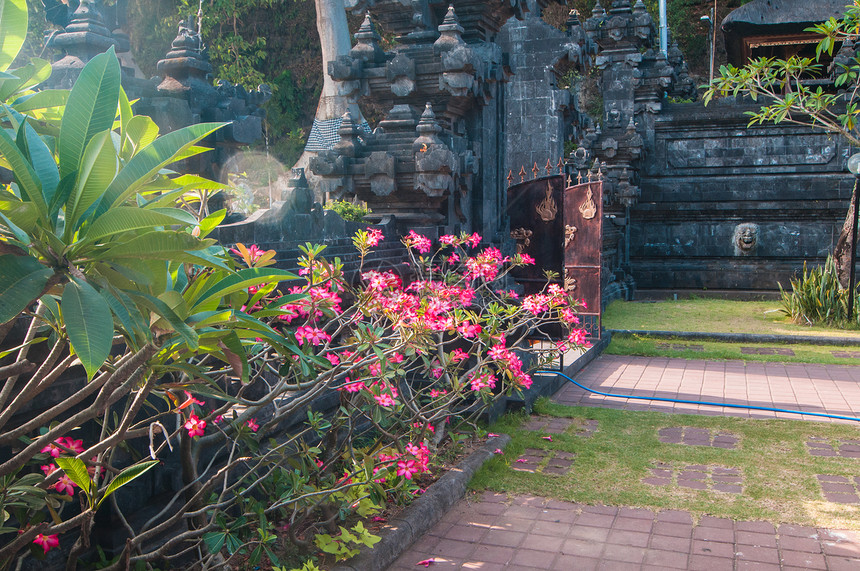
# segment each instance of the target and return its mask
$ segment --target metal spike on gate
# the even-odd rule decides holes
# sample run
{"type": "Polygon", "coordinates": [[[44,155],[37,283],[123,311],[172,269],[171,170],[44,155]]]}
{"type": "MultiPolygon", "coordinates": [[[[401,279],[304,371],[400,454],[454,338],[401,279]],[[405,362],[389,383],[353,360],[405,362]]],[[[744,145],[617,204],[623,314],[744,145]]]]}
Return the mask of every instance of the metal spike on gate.
{"type": "Polygon", "coordinates": [[[526,174],[526,172],[524,166],[521,166],[519,173],[518,173],[521,179],[521,183],[524,182],[526,174]]]}
{"type": "Polygon", "coordinates": [[[509,187],[512,185],[514,177],[513,178],[512,170],[509,170],[509,173],[507,177],[506,178],[508,186],[509,187]]]}
{"type": "Polygon", "coordinates": [[[570,175],[569,174],[567,175],[566,186],[568,187],[572,186],[572,180],[570,175]]]}
{"type": "Polygon", "coordinates": [[[545,168],[546,174],[549,177],[552,173],[552,167],[550,159],[548,157],[545,168]]]}
{"type": "Polygon", "coordinates": [[[563,171],[564,166],[562,158],[560,157],[557,164],[558,172],[558,174],[564,174],[563,171]]]}
{"type": "Polygon", "coordinates": [[[540,170],[537,166],[536,160],[534,163],[533,169],[532,167],[533,178],[537,178],[540,170]]]}
{"type": "Polygon", "coordinates": [[[582,173],[577,168],[577,183],[578,185],[582,184],[582,173]]]}
{"type": "Polygon", "coordinates": [[[604,176],[602,170],[602,166],[598,161],[596,177],[598,181],[602,181],[604,176]]]}

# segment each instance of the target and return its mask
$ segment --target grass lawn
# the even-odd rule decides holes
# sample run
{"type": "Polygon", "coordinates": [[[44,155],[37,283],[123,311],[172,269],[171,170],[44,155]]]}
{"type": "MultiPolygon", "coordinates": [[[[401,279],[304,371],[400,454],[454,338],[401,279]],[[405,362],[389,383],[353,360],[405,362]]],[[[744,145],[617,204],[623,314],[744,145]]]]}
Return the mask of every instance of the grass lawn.
{"type": "Polygon", "coordinates": [[[835,357],[832,352],[860,353],[860,347],[851,347],[828,345],[730,343],[671,338],[658,338],[636,335],[613,334],[611,343],[605,351],[607,354],[649,356],[662,356],[675,358],[721,360],[738,360],[768,362],[793,362],[850,365],[860,365],[860,359],[849,357],[835,357]],[[742,347],[782,349],[790,349],[795,355],[773,354],[749,354],[740,352],[742,347]],[[691,347],[701,347],[703,350],[695,350],[691,347]]]}
{"type": "Polygon", "coordinates": [[[490,460],[471,482],[471,487],[515,494],[530,494],[572,502],[691,511],[695,517],[706,515],[744,520],[758,520],[860,530],[860,506],[827,502],[816,479],[818,474],[851,477],[860,474],[860,459],[813,456],[808,453],[806,442],[812,437],[820,437],[833,444],[846,440],[860,440],[860,429],[854,425],[783,420],[761,420],[561,406],[543,399],[536,405],[536,413],[577,420],[563,434],[551,435],[552,441],[543,438],[547,433],[522,430],[526,415],[506,415],[489,430],[511,434],[512,441],[503,453],[490,460]],[[737,468],[742,476],[742,493],[694,489],[679,486],[674,479],[670,485],[651,485],[642,482],[659,463],[677,473],[684,467],[699,465],[713,468],[737,468]],[[739,440],[736,449],[661,443],[657,432],[663,427],[698,427],[732,435],[739,440]],[[515,470],[516,460],[528,448],[575,453],[573,467],[563,475],[544,474],[539,472],[549,460],[545,458],[535,474],[515,470]],[[598,430],[588,437],[577,435],[578,429],[588,418],[598,420],[598,430]]]}
{"type": "Polygon", "coordinates": [[[603,327],[611,329],[652,330],[695,332],[742,333],[846,337],[860,337],[860,331],[829,328],[820,326],[805,326],[791,323],[785,315],[779,311],[780,305],[778,301],[743,301],[695,298],[649,302],[630,302],[619,300],[609,304],[603,316],[603,327]]]}

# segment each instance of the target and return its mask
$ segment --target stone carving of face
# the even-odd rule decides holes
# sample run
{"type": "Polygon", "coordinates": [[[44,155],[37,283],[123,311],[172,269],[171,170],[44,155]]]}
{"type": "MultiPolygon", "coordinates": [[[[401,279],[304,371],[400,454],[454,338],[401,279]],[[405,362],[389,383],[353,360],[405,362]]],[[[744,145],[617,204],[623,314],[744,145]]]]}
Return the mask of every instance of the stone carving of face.
{"type": "Polygon", "coordinates": [[[757,247],[759,230],[758,225],[751,223],[743,223],[736,226],[733,236],[734,256],[749,256],[754,254],[757,247]]]}

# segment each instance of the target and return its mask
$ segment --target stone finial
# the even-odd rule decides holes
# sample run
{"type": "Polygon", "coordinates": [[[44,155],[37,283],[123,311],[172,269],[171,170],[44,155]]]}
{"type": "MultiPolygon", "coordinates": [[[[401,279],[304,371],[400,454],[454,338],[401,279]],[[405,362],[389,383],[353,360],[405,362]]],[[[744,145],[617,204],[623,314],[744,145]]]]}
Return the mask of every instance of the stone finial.
{"type": "Polygon", "coordinates": [[[354,157],[356,153],[356,148],[359,144],[358,139],[360,132],[356,126],[348,110],[343,114],[341,123],[338,129],[338,134],[340,137],[340,141],[334,145],[333,150],[339,154],[350,157],[354,157]]]}
{"type": "Polygon", "coordinates": [[[598,0],[592,10],[592,17],[600,18],[604,17],[606,13],[599,0],[598,0]]]}
{"type": "Polygon", "coordinates": [[[436,121],[436,117],[431,105],[428,101],[425,106],[425,110],[422,114],[416,129],[420,136],[431,136],[434,134],[441,132],[441,128],[436,121]]]}
{"type": "Polygon", "coordinates": [[[453,5],[449,5],[447,13],[443,20],[442,24],[440,24],[438,28],[439,32],[443,34],[456,32],[458,36],[463,33],[464,29],[460,24],[455,12],[453,5]]]}
{"type": "Polygon", "coordinates": [[[565,26],[567,29],[569,33],[572,28],[580,25],[579,16],[579,12],[575,9],[570,9],[568,17],[565,23],[565,26]]]}
{"type": "Polygon", "coordinates": [[[200,36],[193,30],[193,24],[189,21],[183,21],[179,23],[178,33],[164,59],[157,62],[156,69],[165,78],[158,87],[159,92],[178,97],[188,97],[192,95],[199,100],[200,105],[204,107],[214,104],[217,93],[206,76],[212,71],[212,67],[204,57],[201,52],[203,45],[200,36]]]}
{"type": "Polygon", "coordinates": [[[49,43],[50,47],[64,51],[64,57],[52,65],[53,70],[47,85],[51,87],[71,88],[86,63],[95,56],[106,51],[112,46],[117,46],[117,42],[105,25],[102,13],[93,0],[82,0],[75,11],[70,15],[68,23],[63,31],[56,34],[49,43]]]}
{"type": "Polygon", "coordinates": [[[385,59],[384,53],[379,44],[380,37],[376,30],[369,13],[367,13],[362,24],[354,36],[357,43],[350,51],[350,55],[354,58],[370,62],[379,62],[385,59]]]}
{"type": "Polygon", "coordinates": [[[626,133],[628,134],[632,134],[636,132],[636,126],[633,117],[631,116],[626,128],[626,133]]]}
{"type": "Polygon", "coordinates": [[[632,9],[633,13],[637,15],[640,15],[647,12],[646,6],[645,5],[642,0],[637,0],[632,9]]]}

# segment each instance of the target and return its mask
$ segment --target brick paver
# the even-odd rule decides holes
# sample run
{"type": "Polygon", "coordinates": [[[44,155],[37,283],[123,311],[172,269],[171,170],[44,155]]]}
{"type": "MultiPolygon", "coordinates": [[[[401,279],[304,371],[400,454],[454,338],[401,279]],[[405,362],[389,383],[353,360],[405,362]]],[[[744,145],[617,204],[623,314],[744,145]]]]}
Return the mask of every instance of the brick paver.
{"type": "MultiPolygon", "coordinates": [[[[851,416],[860,415],[860,367],[837,365],[690,360],[659,357],[635,357],[602,355],[577,375],[576,380],[586,386],[605,392],[644,396],[723,402],[851,416]]],[[[578,406],[590,406],[668,412],[766,418],[783,418],[828,421],[821,417],[795,415],[784,413],[665,402],[615,398],[592,394],[569,383],[553,397],[559,403],[578,406]]]]}
{"type": "Polygon", "coordinates": [[[742,521],[705,517],[694,523],[688,512],[670,510],[664,511],[584,505],[528,496],[509,497],[503,494],[485,492],[459,502],[440,522],[388,568],[393,571],[422,569],[417,562],[432,559],[431,569],[534,569],[552,570],[607,569],[728,569],[860,569],[860,533],[800,526],[774,526],[768,522],[742,521]],[[488,518],[488,511],[496,514],[488,518]]]}
{"type": "MultiPolygon", "coordinates": [[[[417,562],[432,559],[431,569],[614,570],[716,570],[768,569],[779,570],[826,569],[832,571],[860,569],[860,533],[757,521],[741,521],[705,516],[694,522],[690,513],[684,511],[583,505],[529,496],[514,496],[488,492],[462,500],[388,568],[395,571],[423,569],[417,562]]],[[[576,376],[578,381],[597,390],[633,395],[727,402],[854,416],[860,413],[860,367],[800,364],[724,362],[602,355],[576,376]]],[[[592,394],[569,383],[553,397],[561,404],[761,418],[787,418],[822,421],[819,417],[705,406],[611,398],[592,394]]],[[[651,477],[680,485],[738,486],[740,474],[727,467],[654,465],[651,477]]],[[[730,447],[731,435],[690,432],[679,426],[680,431],[669,431],[668,438],[679,443],[730,447]]],[[[860,501],[860,476],[850,480],[824,474],[819,477],[823,495],[844,494],[860,501]]],[[[811,437],[807,445],[812,454],[852,456],[860,453],[860,443],[854,441],[822,442],[811,437]]],[[[548,468],[552,459],[545,450],[527,449],[515,467],[548,468]]],[[[550,423],[535,428],[546,431],[550,423]]]]}

